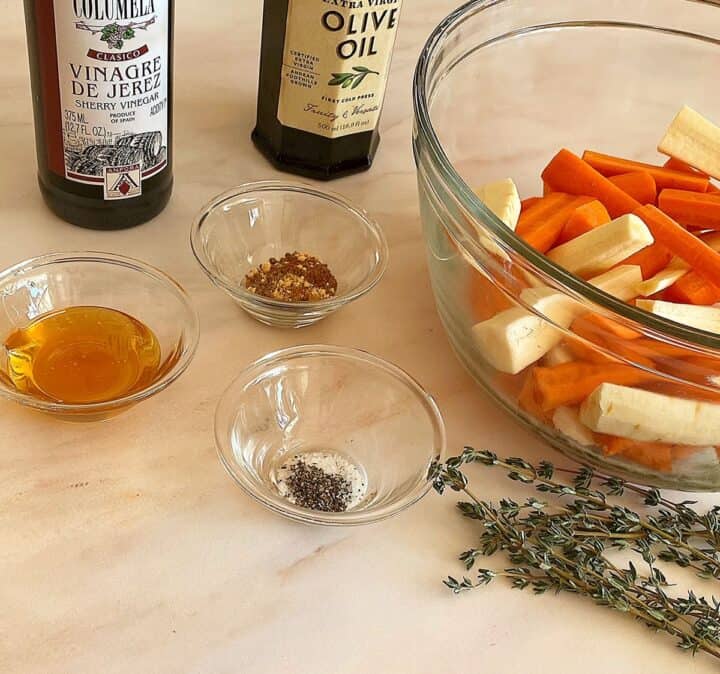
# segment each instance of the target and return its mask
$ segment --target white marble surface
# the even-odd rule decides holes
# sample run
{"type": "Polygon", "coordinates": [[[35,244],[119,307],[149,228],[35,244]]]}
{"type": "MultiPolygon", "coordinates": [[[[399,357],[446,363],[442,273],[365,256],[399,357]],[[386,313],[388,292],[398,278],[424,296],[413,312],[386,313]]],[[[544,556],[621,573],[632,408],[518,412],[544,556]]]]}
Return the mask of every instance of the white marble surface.
{"type": "MultiPolygon", "coordinates": [[[[412,0],[404,13],[383,124],[383,142],[373,171],[333,185],[378,217],[390,240],[392,260],[387,276],[377,291],[324,323],[299,333],[263,328],[239,312],[199,271],[188,248],[188,226],[201,203],[235,183],[276,176],[247,140],[253,123],[261,3],[177,1],[176,130],[176,191],[164,215],[137,230],[113,233],[88,232],[59,222],[45,210],[37,190],[22,12],[20,0],[0,0],[0,176],[1,266],[54,249],[102,249],[140,257],[167,270],[191,292],[200,312],[203,335],[197,357],[185,376],[164,393],[123,416],[101,425],[70,426],[0,401],[0,672],[11,674],[117,674],[121,673],[284,674],[490,672],[514,673],[715,671],[709,658],[690,659],[630,620],[571,597],[533,598],[499,585],[457,599],[439,582],[446,574],[463,572],[454,556],[474,542],[474,529],[453,512],[453,497],[430,496],[402,516],[375,526],[352,530],[311,528],[284,521],[259,507],[236,488],[217,462],[211,431],[214,406],[233,373],[264,352],[304,341],[346,344],[368,349],[407,368],[435,394],[447,420],[451,450],[472,442],[501,452],[560,458],[519,429],[480,393],[454,359],[435,314],[422,249],[410,139],[410,76],[426,33],[455,5],[454,0],[412,0]]],[[[479,491],[493,497],[513,490],[496,472],[476,475],[479,491]]]]}

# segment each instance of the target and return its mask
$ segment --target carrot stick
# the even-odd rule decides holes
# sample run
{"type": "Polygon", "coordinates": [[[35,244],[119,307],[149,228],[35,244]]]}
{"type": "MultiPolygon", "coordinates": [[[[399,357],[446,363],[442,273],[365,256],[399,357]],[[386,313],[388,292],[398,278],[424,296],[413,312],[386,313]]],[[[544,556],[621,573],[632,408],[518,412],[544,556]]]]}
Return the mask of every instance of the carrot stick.
{"type": "Polygon", "coordinates": [[[673,256],[671,252],[662,244],[656,242],[623,261],[622,265],[637,265],[641,267],[643,279],[646,280],[650,278],[666,267],[670,262],[673,256]]]}
{"type": "MultiPolygon", "coordinates": [[[[685,172],[710,178],[705,173],[674,157],[669,157],[663,167],[673,170],[685,172]]],[[[709,181],[707,191],[707,193],[711,193],[720,194],[720,189],[711,181],[709,181]]]]}
{"type": "Polygon", "coordinates": [[[543,180],[555,190],[567,193],[592,196],[604,204],[612,218],[616,218],[622,215],[632,212],[638,207],[639,203],[607,179],[587,163],[566,149],[561,149],[550,162],[541,175],[543,180]]]}
{"type": "Polygon", "coordinates": [[[643,171],[626,173],[609,177],[610,181],[640,203],[645,204],[651,203],[655,205],[657,198],[657,187],[654,179],[651,174],[643,171]]]}
{"type": "Polygon", "coordinates": [[[708,306],[720,302],[720,290],[713,285],[707,282],[706,279],[694,271],[690,271],[664,291],[664,298],[668,301],[679,303],[701,305],[708,306]]]}
{"type": "Polygon", "coordinates": [[[537,419],[544,422],[549,421],[549,417],[539,404],[536,398],[536,393],[535,380],[531,369],[525,376],[524,384],[518,397],[518,403],[521,409],[537,419]]]}
{"type": "Polygon", "coordinates": [[[683,226],[720,230],[720,198],[714,194],[708,193],[704,194],[682,190],[665,189],[660,194],[658,205],[663,212],[683,226]]]}
{"type": "Polygon", "coordinates": [[[610,333],[599,330],[590,322],[577,319],[572,323],[571,330],[586,342],[568,338],[564,343],[576,358],[596,363],[611,362],[620,363],[621,358],[638,366],[655,369],[656,365],[653,359],[655,352],[649,347],[657,342],[639,337],[631,340],[616,337],[610,333]],[[595,344],[607,350],[614,358],[600,351],[592,349],[591,344],[595,344]]]}
{"type": "Polygon", "coordinates": [[[641,333],[614,320],[596,313],[589,313],[575,320],[573,324],[574,328],[581,322],[588,324],[589,329],[597,331],[601,338],[614,337],[626,340],[631,340],[639,338],[643,336],[641,333]]]}
{"type": "Polygon", "coordinates": [[[591,201],[591,197],[584,197],[557,192],[544,197],[521,215],[515,232],[528,243],[539,251],[544,253],[554,246],[565,224],[575,209],[587,202],[591,201]]]}
{"type": "Polygon", "coordinates": [[[619,455],[629,460],[663,472],[669,472],[672,468],[672,446],[660,443],[640,442],[622,437],[610,437],[602,449],[607,456],[619,455]]]}
{"type": "Polygon", "coordinates": [[[678,171],[708,178],[708,175],[683,161],[673,157],[669,157],[663,165],[663,167],[671,170],[678,171]]]}
{"type": "Polygon", "coordinates": [[[664,167],[607,155],[592,151],[585,151],[582,158],[604,176],[612,176],[632,172],[643,171],[649,173],[654,178],[658,190],[669,188],[690,190],[700,192],[708,191],[709,178],[681,171],[672,170],[664,167]]]}
{"type": "Polygon", "coordinates": [[[556,243],[561,244],[566,242],[590,231],[599,226],[610,222],[610,217],[604,205],[599,200],[594,200],[579,207],[573,212],[564,226],[556,243]]]}
{"type": "Polygon", "coordinates": [[[656,240],[682,259],[696,272],[716,287],[720,287],[720,254],[686,230],[671,218],[652,205],[647,205],[636,209],[635,213],[643,220],[652,233],[656,240]]]}
{"type": "Polygon", "coordinates": [[[521,201],[521,213],[526,211],[537,203],[542,200],[542,197],[529,197],[521,201]]]}
{"type": "Polygon", "coordinates": [[[544,411],[549,412],[561,406],[581,404],[601,383],[612,383],[621,385],[632,386],[655,380],[657,376],[629,365],[617,364],[597,364],[578,362],[570,362],[552,367],[536,366],[533,370],[535,389],[535,399],[544,411]]]}

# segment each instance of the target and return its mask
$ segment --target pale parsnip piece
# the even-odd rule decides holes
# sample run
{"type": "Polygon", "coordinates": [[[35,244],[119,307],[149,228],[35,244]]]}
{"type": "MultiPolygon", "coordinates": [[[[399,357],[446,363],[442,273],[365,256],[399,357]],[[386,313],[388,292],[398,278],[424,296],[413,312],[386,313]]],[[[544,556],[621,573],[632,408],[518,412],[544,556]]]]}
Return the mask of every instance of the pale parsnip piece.
{"type": "Polygon", "coordinates": [[[637,300],[636,305],[640,308],[654,314],[694,328],[720,334],[720,308],[714,307],[675,303],[656,300],[637,300]]]}
{"type": "Polygon", "coordinates": [[[646,297],[659,292],[671,286],[679,279],[690,271],[690,267],[680,258],[674,257],[670,262],[666,268],[662,270],[652,277],[639,284],[637,290],[638,295],[646,297]]]}
{"type": "Polygon", "coordinates": [[[485,184],[474,191],[480,199],[487,207],[491,211],[510,229],[514,231],[517,225],[519,219],[521,208],[521,203],[518,191],[516,186],[512,179],[509,178],[485,184]]]}
{"type": "Polygon", "coordinates": [[[658,146],[660,152],[680,160],[715,178],[720,180],[720,128],[688,106],[684,106],[673,120],[658,146]]]}
{"type": "MultiPolygon", "coordinates": [[[[563,334],[555,326],[568,328],[576,316],[584,311],[582,305],[570,298],[547,287],[525,289],[520,296],[522,301],[552,321],[555,325],[522,307],[508,309],[487,320],[475,325],[472,330],[473,337],[484,358],[497,370],[511,374],[516,374],[541,358],[561,341],[563,334]]],[[[635,288],[642,278],[640,266],[624,265],[591,279],[590,283],[610,294],[625,301],[635,297],[635,288]]]]}
{"type": "Polygon", "coordinates": [[[689,400],[619,385],[603,383],[583,402],[580,412],[580,421],[594,431],[639,441],[700,446],[720,444],[720,404],[689,400]]]}
{"type": "Polygon", "coordinates": [[[577,408],[565,406],[561,406],[554,411],[552,419],[553,424],[558,431],[582,445],[593,445],[597,444],[591,432],[580,420],[577,408]]]}
{"type": "Polygon", "coordinates": [[[614,267],[626,259],[654,242],[651,232],[640,218],[632,214],[626,214],[614,220],[553,249],[547,253],[547,257],[572,273],[582,277],[594,276],[614,267]]]}

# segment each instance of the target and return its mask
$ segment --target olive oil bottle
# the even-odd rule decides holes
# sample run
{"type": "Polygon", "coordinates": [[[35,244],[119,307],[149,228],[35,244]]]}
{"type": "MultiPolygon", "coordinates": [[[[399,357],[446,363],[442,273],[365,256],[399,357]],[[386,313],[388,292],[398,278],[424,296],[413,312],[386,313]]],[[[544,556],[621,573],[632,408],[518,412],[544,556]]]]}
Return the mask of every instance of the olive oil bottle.
{"type": "Polygon", "coordinates": [[[252,135],[255,144],[277,168],[319,179],[329,179],[364,170],[371,166],[379,141],[378,127],[401,8],[401,0],[265,0],[256,126],[252,135]]]}
{"type": "Polygon", "coordinates": [[[141,224],[158,214],[166,206],[172,191],[172,59],[173,0],[24,0],[34,109],[39,186],[47,205],[60,217],[76,225],[98,229],[118,229],[141,224]]]}

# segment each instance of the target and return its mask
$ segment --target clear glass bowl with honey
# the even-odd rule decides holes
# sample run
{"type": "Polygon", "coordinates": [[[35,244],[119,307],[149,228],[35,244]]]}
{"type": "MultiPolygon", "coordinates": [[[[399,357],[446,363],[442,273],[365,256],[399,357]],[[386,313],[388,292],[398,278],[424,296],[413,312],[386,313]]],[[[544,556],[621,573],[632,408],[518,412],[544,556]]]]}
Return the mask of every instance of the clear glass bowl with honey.
{"type": "Polygon", "coordinates": [[[134,259],[107,253],[82,252],[49,254],[22,262],[0,273],[0,395],[23,405],[73,421],[94,421],[112,416],[166,388],[185,371],[195,352],[200,332],[197,316],[185,291],[171,278],[156,268],[134,259]]]}

